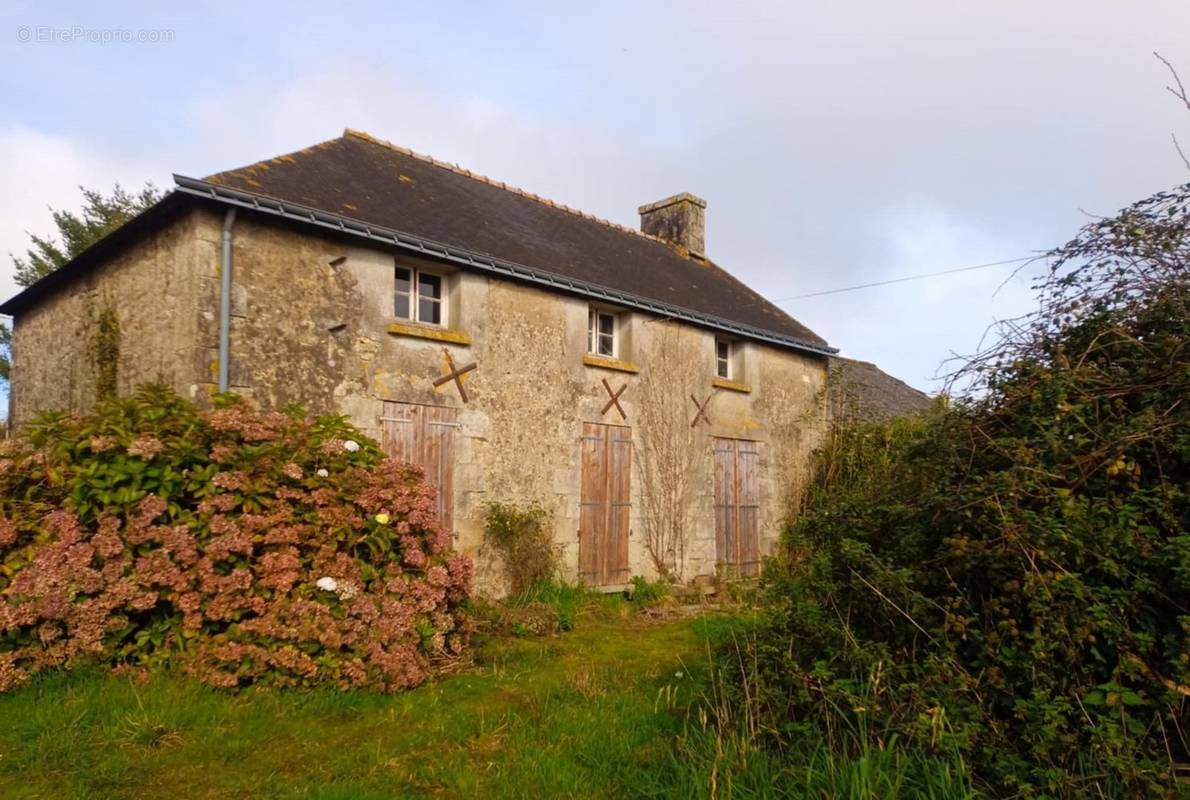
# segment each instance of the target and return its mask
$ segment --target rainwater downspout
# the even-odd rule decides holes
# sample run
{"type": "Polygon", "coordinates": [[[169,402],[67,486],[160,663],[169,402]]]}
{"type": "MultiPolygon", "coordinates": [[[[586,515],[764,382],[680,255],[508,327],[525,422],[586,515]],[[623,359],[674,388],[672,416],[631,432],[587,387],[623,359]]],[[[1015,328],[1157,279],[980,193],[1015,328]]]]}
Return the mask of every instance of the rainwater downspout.
{"type": "Polygon", "coordinates": [[[229,391],[230,333],[232,280],[232,261],[233,227],[237,211],[233,207],[225,213],[222,236],[221,269],[218,356],[218,392],[223,393],[229,391]]]}

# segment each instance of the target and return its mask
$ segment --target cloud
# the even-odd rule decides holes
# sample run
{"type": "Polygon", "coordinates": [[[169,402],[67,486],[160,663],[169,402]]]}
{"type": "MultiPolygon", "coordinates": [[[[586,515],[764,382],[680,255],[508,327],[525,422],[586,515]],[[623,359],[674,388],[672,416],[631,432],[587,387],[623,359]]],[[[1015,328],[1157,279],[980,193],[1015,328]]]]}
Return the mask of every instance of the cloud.
{"type": "Polygon", "coordinates": [[[246,84],[195,105],[192,115],[198,145],[184,158],[195,173],[209,173],[287,152],[339,135],[345,127],[356,128],[562,202],[628,224],[636,224],[635,208],[648,199],[636,190],[644,182],[662,183],[661,166],[669,159],[662,149],[642,144],[609,127],[575,123],[468,93],[454,94],[435,91],[432,85],[387,72],[368,62],[348,60],[277,86],[246,84]]]}
{"type": "Polygon", "coordinates": [[[80,203],[79,186],[108,191],[118,182],[129,188],[136,188],[149,179],[162,185],[167,173],[133,157],[89,148],[85,142],[46,133],[24,126],[0,127],[0,151],[11,156],[0,161],[0,184],[8,188],[0,196],[0,251],[6,267],[0,270],[0,295],[8,297],[17,291],[8,254],[23,256],[29,244],[28,231],[44,236],[55,233],[49,209],[76,209],[80,203]]]}
{"type": "MultiPolygon", "coordinates": [[[[10,156],[0,161],[0,184],[6,187],[0,198],[0,254],[6,267],[0,270],[0,296],[8,297],[20,290],[14,281],[10,254],[23,256],[29,245],[28,231],[45,236],[54,232],[49,208],[77,208],[79,201],[79,186],[107,189],[121,180],[127,185],[129,176],[152,175],[151,169],[132,160],[90,150],[83,144],[64,137],[47,134],[28,127],[11,125],[0,128],[0,151],[10,156]]],[[[7,416],[7,391],[0,398],[0,416],[7,416]]]]}

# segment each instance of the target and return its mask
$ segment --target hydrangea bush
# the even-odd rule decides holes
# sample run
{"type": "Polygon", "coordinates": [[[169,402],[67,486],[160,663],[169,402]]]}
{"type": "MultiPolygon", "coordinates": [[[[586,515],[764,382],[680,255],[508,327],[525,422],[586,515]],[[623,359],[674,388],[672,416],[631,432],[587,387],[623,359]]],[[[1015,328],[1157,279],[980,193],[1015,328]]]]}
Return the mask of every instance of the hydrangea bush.
{"type": "Polygon", "coordinates": [[[147,386],[132,397],[109,400],[92,415],[46,414],[0,452],[0,691],[10,690],[41,670],[95,660],[125,670],[177,664],[204,682],[226,688],[254,683],[282,686],[333,685],[394,692],[422,682],[433,659],[459,653],[468,643],[470,624],[462,609],[473,571],[469,559],[450,553],[450,535],[434,518],[434,494],[416,468],[383,458],[375,445],[339,417],[308,418],[299,410],[262,413],[233,398],[205,413],[165,389],[147,386]]]}

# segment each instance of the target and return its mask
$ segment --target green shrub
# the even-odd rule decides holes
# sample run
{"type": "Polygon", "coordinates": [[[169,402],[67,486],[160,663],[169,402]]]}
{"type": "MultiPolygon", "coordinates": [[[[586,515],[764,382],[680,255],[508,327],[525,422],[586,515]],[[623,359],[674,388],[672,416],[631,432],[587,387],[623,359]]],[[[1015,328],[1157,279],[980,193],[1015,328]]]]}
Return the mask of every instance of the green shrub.
{"type": "Polygon", "coordinates": [[[776,743],[823,735],[838,753],[885,742],[890,736],[928,752],[959,752],[994,796],[1174,796],[1188,792],[1174,777],[1176,763],[1186,762],[1190,696],[1190,399],[1190,242],[1186,235],[1190,196],[1190,185],[1091,226],[1053,257],[1053,272],[1042,288],[1042,310],[960,373],[972,380],[968,398],[925,417],[838,429],[818,455],[817,476],[804,512],[786,537],[787,557],[766,571],[767,622],[745,659],[729,653],[741,694],[759,698],[758,715],[776,743]]]}
{"type": "Polygon", "coordinates": [[[669,595],[668,585],[662,581],[650,581],[642,576],[633,576],[631,580],[633,591],[631,597],[632,604],[639,609],[647,608],[656,605],[669,595]]]}
{"type": "Polygon", "coordinates": [[[501,557],[511,596],[521,595],[542,584],[549,584],[556,576],[558,559],[549,511],[536,502],[524,506],[511,503],[492,502],[487,504],[485,511],[485,541],[495,549],[501,557]]]}
{"type": "Polygon", "coordinates": [[[539,581],[523,593],[510,597],[510,604],[514,607],[533,605],[540,605],[551,609],[557,620],[559,630],[566,631],[573,630],[580,612],[603,596],[580,584],[556,580],[539,581]]]}
{"type": "Polygon", "coordinates": [[[381,458],[377,447],[339,417],[306,418],[302,413],[260,413],[233,399],[206,413],[162,388],[146,388],[129,398],[107,400],[90,415],[46,414],[0,452],[0,692],[42,670],[91,660],[123,668],[144,668],[176,662],[203,680],[219,686],[324,684],[394,690],[420,683],[431,658],[463,649],[470,626],[460,607],[468,590],[471,562],[449,553],[450,534],[435,521],[433,492],[415,469],[381,458]]]}

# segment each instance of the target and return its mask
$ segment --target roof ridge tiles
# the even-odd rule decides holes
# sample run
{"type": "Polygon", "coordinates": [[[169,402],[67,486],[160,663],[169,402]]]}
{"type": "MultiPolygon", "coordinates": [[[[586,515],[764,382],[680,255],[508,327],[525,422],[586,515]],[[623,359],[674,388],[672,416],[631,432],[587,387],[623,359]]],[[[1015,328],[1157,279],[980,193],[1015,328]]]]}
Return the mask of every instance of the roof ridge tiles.
{"type": "Polygon", "coordinates": [[[593,221],[613,229],[664,245],[682,254],[682,249],[675,246],[667,240],[612,221],[539,195],[462,167],[456,163],[445,162],[361,130],[345,127],[343,135],[393,150],[399,153],[509,192],[579,217],[593,221]]]}

